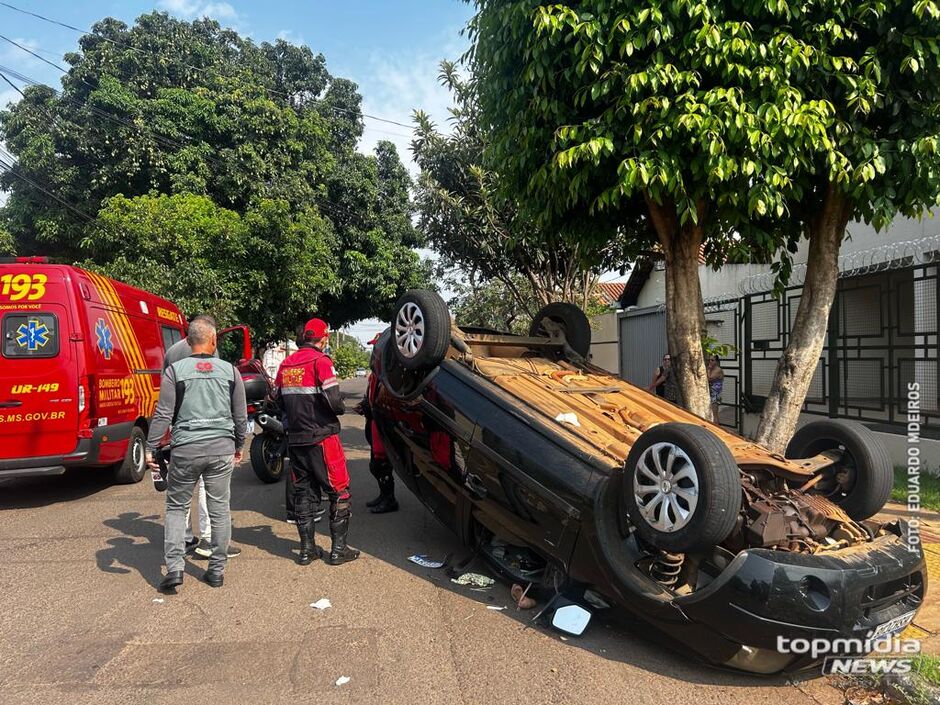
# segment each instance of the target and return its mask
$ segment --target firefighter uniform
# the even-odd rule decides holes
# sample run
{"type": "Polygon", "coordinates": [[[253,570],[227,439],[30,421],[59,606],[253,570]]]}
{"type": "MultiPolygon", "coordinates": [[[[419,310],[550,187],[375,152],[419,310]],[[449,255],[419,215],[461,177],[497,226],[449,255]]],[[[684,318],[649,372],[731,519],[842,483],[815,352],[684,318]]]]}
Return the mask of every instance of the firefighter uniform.
{"type": "Polygon", "coordinates": [[[329,498],[330,507],[331,552],[323,558],[333,566],[358,558],[359,552],[348,547],[346,542],[351,514],[348,470],[339,436],[340,424],[338,417],[345,409],[332,361],[323,351],[328,333],[328,326],[323,320],[314,318],[305,325],[301,347],[282,362],[276,377],[276,402],[282,411],[288,438],[291,477],[294,487],[294,508],[301,545],[299,561],[303,566],[322,556],[314,539],[314,515],[319,506],[321,491],[329,498]]]}
{"type": "MultiPolygon", "coordinates": [[[[366,503],[372,513],[385,513],[397,511],[399,507],[394,492],[394,480],[392,467],[374,419],[373,408],[378,395],[379,383],[376,360],[372,360],[373,370],[369,376],[367,390],[365,397],[357,409],[365,418],[365,435],[370,447],[370,471],[377,482],[379,490],[379,495],[366,503]]],[[[377,336],[369,343],[374,346],[381,336],[377,336]]]]}

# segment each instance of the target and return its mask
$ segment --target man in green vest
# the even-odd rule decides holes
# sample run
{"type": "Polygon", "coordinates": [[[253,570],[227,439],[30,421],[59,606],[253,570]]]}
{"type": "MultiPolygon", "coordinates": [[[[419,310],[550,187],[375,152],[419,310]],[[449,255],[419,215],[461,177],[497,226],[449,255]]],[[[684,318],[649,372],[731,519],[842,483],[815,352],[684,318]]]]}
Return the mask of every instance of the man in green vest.
{"type": "Polygon", "coordinates": [[[241,376],[230,363],[214,357],[217,345],[215,325],[203,318],[197,318],[190,323],[187,339],[193,354],[170,365],[163,374],[159,399],[148,434],[147,461],[151,467],[156,466],[153,456],[168,427],[171,431],[171,452],[166,494],[165,557],[166,573],[160,585],[161,591],[174,593],[183,582],[187,513],[197,481],[202,478],[205,486],[211,530],[211,555],[204,579],[211,587],[221,587],[231,533],[230,501],[230,481],[234,466],[241,462],[247,424],[245,392],[241,376]]]}

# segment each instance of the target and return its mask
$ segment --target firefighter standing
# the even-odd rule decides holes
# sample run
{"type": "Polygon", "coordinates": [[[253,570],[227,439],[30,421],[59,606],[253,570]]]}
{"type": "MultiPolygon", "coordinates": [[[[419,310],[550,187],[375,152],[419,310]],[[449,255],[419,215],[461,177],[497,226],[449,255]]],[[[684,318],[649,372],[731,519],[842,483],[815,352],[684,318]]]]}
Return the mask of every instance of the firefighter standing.
{"type": "MultiPolygon", "coordinates": [[[[373,369],[369,376],[366,395],[362,402],[356,407],[356,411],[365,417],[365,435],[370,447],[370,472],[376,480],[379,488],[379,495],[366,503],[372,513],[380,514],[397,511],[399,506],[394,493],[394,481],[392,467],[373,417],[372,409],[378,394],[379,383],[375,360],[370,365],[373,369]]],[[[378,340],[380,336],[376,336],[369,344],[374,346],[378,340]]]]}
{"type": "Polygon", "coordinates": [[[300,348],[283,361],[276,376],[276,402],[283,412],[288,439],[291,479],[294,484],[294,507],[301,546],[298,561],[303,566],[322,556],[315,543],[314,514],[319,505],[321,490],[330,499],[330,516],[331,550],[324,560],[331,565],[337,565],[357,559],[360,551],[347,547],[350,507],[349,478],[342,446],[339,439],[340,423],[338,417],[345,409],[332,361],[323,351],[328,342],[328,325],[322,320],[314,317],[304,327],[300,348]]]}

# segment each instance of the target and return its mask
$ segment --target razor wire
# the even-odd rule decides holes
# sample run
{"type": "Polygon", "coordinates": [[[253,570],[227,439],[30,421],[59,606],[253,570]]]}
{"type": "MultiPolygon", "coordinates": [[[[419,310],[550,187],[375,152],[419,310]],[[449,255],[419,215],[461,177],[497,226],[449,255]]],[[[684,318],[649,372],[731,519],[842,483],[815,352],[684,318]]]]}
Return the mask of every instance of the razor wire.
{"type": "MultiPolygon", "coordinates": [[[[838,260],[839,278],[854,277],[913,266],[940,262],[940,234],[914,240],[908,240],[884,243],[876,247],[840,255],[838,260]]],[[[746,277],[739,285],[740,294],[745,296],[759,294],[773,290],[777,275],[770,271],[746,277]]],[[[799,286],[805,282],[807,263],[801,263],[793,266],[787,286],[799,286]]]]}

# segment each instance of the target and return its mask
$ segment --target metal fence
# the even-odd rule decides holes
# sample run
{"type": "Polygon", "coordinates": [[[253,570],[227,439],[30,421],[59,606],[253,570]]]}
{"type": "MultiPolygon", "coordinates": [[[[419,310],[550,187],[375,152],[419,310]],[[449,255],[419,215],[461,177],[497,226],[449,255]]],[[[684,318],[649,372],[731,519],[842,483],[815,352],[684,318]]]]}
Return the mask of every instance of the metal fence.
{"type": "MultiPolygon", "coordinates": [[[[918,384],[922,429],[930,435],[940,432],[940,349],[938,337],[938,312],[940,308],[940,285],[936,263],[897,268],[840,279],[830,318],[826,343],[811,382],[804,409],[808,413],[855,419],[872,424],[881,430],[902,432],[906,423],[909,385],[918,384]]],[[[722,361],[725,377],[719,414],[722,425],[743,429],[743,414],[760,411],[769,392],[779,360],[787,345],[803,288],[794,285],[779,298],[768,292],[706,304],[705,317],[709,336],[733,349],[722,361]]],[[[620,319],[622,377],[644,387],[666,348],[664,313],[661,308],[626,312],[620,319]]]]}
{"type": "MultiPolygon", "coordinates": [[[[814,373],[805,405],[805,412],[850,418],[900,429],[906,422],[909,385],[918,384],[923,427],[940,429],[938,334],[938,312],[940,297],[936,264],[897,269],[841,279],[830,317],[826,344],[814,373]]],[[[749,342],[744,349],[745,382],[741,404],[746,408],[758,410],[769,392],[778,361],[789,340],[789,331],[799,305],[802,288],[794,287],[787,290],[782,298],[776,300],[769,292],[744,298],[744,339],[749,342]]]]}

